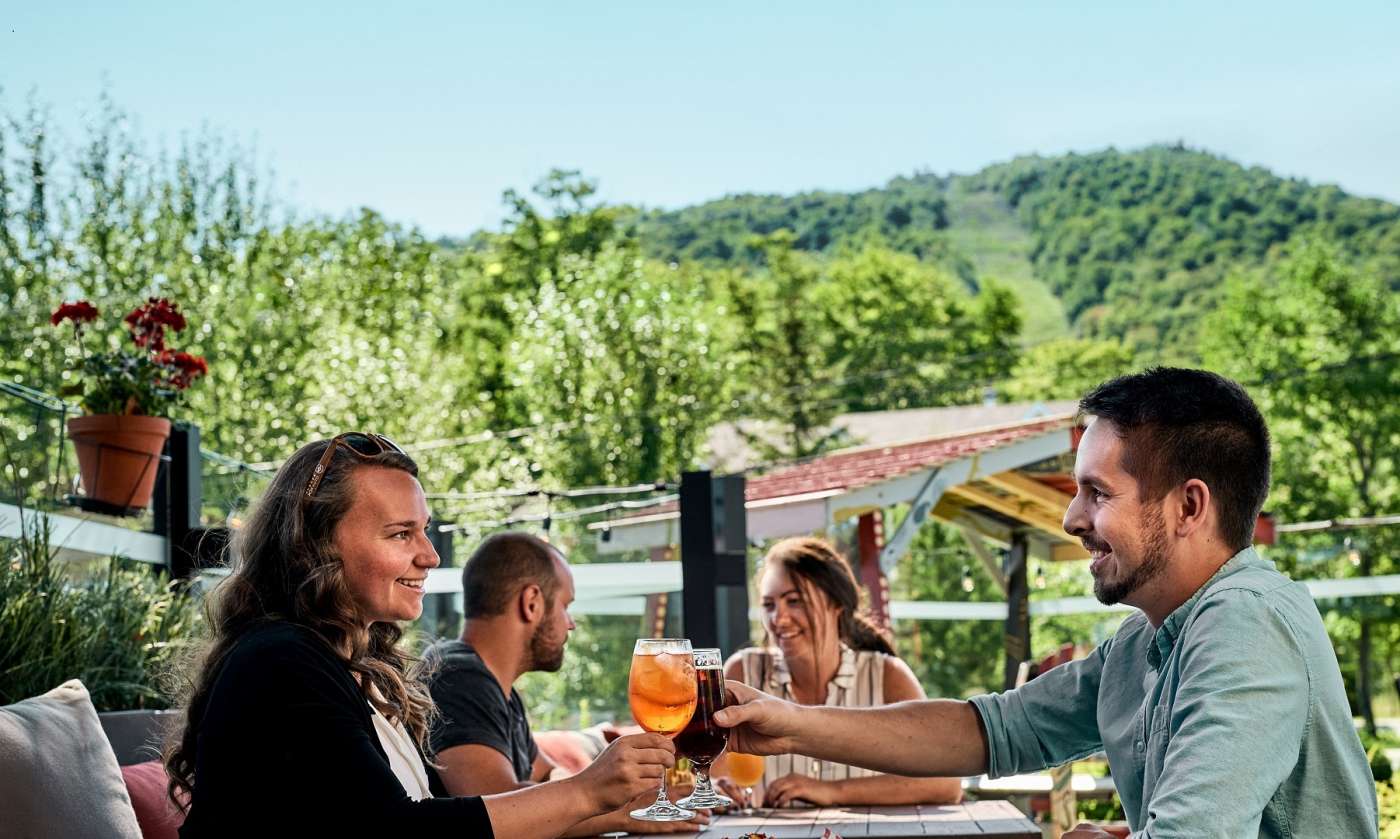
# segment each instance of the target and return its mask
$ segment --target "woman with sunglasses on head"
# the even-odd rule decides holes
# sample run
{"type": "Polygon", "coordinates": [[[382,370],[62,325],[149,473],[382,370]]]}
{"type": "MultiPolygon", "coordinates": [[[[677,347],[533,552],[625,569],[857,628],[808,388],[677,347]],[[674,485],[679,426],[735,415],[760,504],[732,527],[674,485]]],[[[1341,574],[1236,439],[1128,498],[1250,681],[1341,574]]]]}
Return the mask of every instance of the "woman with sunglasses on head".
{"type": "Polygon", "coordinates": [[[655,734],[619,738],[587,769],[572,778],[496,796],[449,799],[423,750],[434,707],[426,689],[408,672],[414,658],[399,648],[400,623],[420,616],[426,576],[440,562],[427,537],[429,514],[414,461],[386,437],[355,432],[302,447],[279,469],[250,520],[235,534],[233,571],[210,597],[211,642],[190,683],[183,728],[166,751],[172,798],[188,796],[188,814],[180,836],[368,834],[388,829],[407,836],[554,837],[587,818],[614,810],[656,786],[665,768],[675,763],[671,741],[655,734]]]}
{"type": "MultiPolygon", "coordinates": [[[[859,589],[848,561],[827,541],[816,538],[789,538],[776,543],[765,556],[758,577],[762,622],[769,642],[765,647],[744,649],[728,659],[725,677],[799,704],[862,707],[925,698],[924,691],[908,666],[896,656],[888,635],[860,609],[859,589]]],[[[792,754],[765,757],[764,806],[784,806],[800,801],[819,806],[850,805],[900,805],[920,803],[956,803],[961,800],[961,781],[956,778],[913,778],[890,775],[792,754]]],[[[731,797],[740,790],[726,783],[731,797]]]]}

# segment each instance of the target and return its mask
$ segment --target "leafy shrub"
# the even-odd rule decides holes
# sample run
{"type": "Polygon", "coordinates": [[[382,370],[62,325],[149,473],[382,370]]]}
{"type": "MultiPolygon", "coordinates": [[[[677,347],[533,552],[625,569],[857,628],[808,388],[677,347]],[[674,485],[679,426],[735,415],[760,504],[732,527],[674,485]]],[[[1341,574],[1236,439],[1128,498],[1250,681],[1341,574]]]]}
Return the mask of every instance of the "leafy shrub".
{"type": "Polygon", "coordinates": [[[45,529],[36,526],[23,539],[0,541],[0,704],[9,704],[47,691],[71,678],[82,679],[99,711],[168,707],[169,701],[159,684],[164,668],[193,637],[201,621],[198,604],[186,585],[169,583],[163,573],[143,565],[135,568],[117,556],[83,567],[57,559],[45,529]]]}
{"type": "Polygon", "coordinates": [[[1400,839],[1400,791],[1390,781],[1376,783],[1379,812],[1379,836],[1383,839],[1400,839]]]}
{"type": "Polygon", "coordinates": [[[1393,766],[1381,747],[1377,745],[1368,750],[1368,759],[1375,782],[1387,782],[1392,779],[1393,771],[1393,766]]]}

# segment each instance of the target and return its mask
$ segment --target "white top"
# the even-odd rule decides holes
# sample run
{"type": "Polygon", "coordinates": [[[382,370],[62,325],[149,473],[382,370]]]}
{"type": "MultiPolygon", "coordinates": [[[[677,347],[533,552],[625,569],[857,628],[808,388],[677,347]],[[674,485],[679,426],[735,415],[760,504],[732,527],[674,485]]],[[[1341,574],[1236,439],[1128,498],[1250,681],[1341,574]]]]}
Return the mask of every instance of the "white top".
{"type": "Polygon", "coordinates": [[[424,764],[414,742],[400,721],[389,722],[370,704],[372,720],[381,745],[388,756],[391,768],[410,798],[417,801],[433,797],[429,787],[429,782],[424,764]]]}
{"type": "MultiPolygon", "coordinates": [[[[886,654],[872,651],[857,652],[842,643],[840,664],[828,687],[824,705],[842,707],[870,707],[884,704],[883,683],[886,654]]],[[[772,695],[796,702],[791,691],[791,676],[782,653],[776,649],[744,649],[742,658],[744,682],[772,695]]],[[[795,773],[825,780],[839,780],[880,775],[870,770],[794,754],[784,754],[765,757],[765,780],[770,782],[791,773],[795,773]]]]}

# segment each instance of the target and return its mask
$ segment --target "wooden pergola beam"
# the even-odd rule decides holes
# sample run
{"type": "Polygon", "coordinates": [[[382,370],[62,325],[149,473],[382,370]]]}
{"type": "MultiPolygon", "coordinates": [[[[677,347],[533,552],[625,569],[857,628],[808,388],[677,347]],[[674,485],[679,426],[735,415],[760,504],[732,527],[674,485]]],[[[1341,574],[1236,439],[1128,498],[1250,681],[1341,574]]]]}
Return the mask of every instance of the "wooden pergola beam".
{"type": "Polygon", "coordinates": [[[1062,518],[1072,500],[1072,497],[1016,471],[1006,471],[984,477],[984,482],[1023,501],[1034,505],[1042,511],[1054,517],[1062,518]]]}
{"type": "MultiPolygon", "coordinates": [[[[1006,471],[985,477],[984,482],[1012,496],[1024,505],[1032,505],[1039,512],[1041,524],[1048,525],[1043,517],[1048,516],[1061,521],[1072,500],[1071,496],[1044,484],[1020,472],[1006,471]]],[[[1057,525],[1051,530],[1040,527],[1056,539],[1057,543],[1049,546],[1050,560],[1055,561],[1066,561],[1088,559],[1088,553],[1079,543],[1070,541],[1070,537],[1064,533],[1062,525],[1057,525]]],[[[1026,513],[1018,512],[1017,517],[1023,517],[1026,513]]],[[[1022,506],[1017,510],[1024,510],[1029,508],[1022,506]]]]}
{"type": "Polygon", "coordinates": [[[1063,530],[1062,521],[1042,510],[1038,504],[1033,504],[1013,496],[999,496],[978,487],[966,484],[962,484],[949,489],[947,493],[969,504],[984,507],[998,513],[1024,523],[1035,530],[1042,532],[1061,542],[1068,541],[1069,537],[1063,530]]]}

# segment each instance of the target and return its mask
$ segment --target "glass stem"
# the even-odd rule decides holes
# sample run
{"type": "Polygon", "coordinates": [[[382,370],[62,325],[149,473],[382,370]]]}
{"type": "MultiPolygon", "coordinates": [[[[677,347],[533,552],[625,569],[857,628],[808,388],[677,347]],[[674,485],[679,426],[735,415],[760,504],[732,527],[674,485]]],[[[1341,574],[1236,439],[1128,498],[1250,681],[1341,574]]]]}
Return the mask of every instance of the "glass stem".
{"type": "Polygon", "coordinates": [[[655,806],[664,807],[669,807],[670,803],[667,794],[666,775],[664,770],[655,806]]]}
{"type": "Polygon", "coordinates": [[[705,796],[714,795],[709,776],[710,766],[696,764],[694,767],[696,776],[694,796],[705,796]]]}

